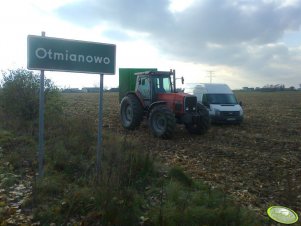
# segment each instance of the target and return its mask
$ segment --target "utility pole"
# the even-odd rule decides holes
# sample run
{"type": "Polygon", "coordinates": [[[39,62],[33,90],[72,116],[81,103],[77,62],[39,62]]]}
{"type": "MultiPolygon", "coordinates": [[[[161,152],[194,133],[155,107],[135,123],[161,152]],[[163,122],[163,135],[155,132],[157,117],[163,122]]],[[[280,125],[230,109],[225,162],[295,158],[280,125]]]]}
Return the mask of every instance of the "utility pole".
{"type": "Polygon", "coordinates": [[[210,83],[212,83],[212,77],[215,77],[213,76],[214,72],[215,71],[207,71],[209,74],[210,79],[210,83]]]}

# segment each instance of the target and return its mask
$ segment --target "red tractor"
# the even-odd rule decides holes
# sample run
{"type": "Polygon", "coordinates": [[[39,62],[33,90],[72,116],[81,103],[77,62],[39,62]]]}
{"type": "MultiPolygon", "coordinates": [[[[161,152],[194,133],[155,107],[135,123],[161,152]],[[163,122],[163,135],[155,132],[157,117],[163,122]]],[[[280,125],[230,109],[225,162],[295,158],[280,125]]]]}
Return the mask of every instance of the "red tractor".
{"type": "Polygon", "coordinates": [[[124,128],[131,130],[137,129],[144,117],[148,118],[149,125],[154,136],[167,139],[172,137],[174,132],[176,123],[184,124],[189,132],[195,134],[203,134],[210,128],[210,120],[208,111],[205,106],[197,102],[197,97],[186,93],[177,92],[176,85],[175,70],[165,71],[154,71],[149,71],[134,73],[136,77],[135,84],[135,90],[124,92],[121,102],[120,114],[121,122],[124,128]]]}

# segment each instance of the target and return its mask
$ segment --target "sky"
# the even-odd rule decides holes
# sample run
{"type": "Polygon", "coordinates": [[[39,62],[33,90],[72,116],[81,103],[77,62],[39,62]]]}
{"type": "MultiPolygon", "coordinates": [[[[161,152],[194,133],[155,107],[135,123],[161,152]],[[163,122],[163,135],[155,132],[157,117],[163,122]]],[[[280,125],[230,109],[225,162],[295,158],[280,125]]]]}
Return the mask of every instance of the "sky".
{"type": "MultiPolygon", "coordinates": [[[[184,77],[186,83],[202,83],[206,82],[221,83],[226,83],[233,89],[238,89],[244,87],[262,87],[268,84],[283,84],[287,87],[293,86],[298,88],[301,83],[301,0],[125,0],[0,0],[0,70],[5,71],[9,69],[27,68],[27,35],[41,35],[42,30],[50,37],[107,43],[116,45],[116,75],[104,75],[104,86],[108,88],[118,86],[118,68],[157,68],[164,71],[175,69],[177,77],[184,77]]],[[[78,88],[99,86],[99,75],[91,74],[56,72],[46,71],[45,76],[50,79],[60,88],[78,88]]]]}

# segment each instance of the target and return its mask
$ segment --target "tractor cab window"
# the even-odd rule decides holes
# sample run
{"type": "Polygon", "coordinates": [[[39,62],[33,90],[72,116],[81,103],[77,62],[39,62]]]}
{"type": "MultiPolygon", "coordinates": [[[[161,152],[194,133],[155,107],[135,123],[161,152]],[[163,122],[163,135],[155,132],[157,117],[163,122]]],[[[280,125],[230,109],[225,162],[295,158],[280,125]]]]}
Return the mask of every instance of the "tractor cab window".
{"type": "Polygon", "coordinates": [[[149,99],[150,97],[150,89],[149,78],[147,77],[141,77],[140,79],[139,77],[138,84],[138,91],[140,92],[144,99],[149,99]]]}
{"type": "Polygon", "coordinates": [[[155,91],[155,93],[171,93],[171,87],[170,78],[169,76],[165,77],[162,76],[158,77],[154,77],[153,79],[155,91]]]}

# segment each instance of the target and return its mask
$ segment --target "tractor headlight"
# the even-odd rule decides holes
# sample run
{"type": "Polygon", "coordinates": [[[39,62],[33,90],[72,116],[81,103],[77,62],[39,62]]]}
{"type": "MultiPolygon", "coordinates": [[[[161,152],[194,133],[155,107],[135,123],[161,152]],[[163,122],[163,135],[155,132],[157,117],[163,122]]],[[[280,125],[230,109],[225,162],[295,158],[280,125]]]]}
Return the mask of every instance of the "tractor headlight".
{"type": "Polygon", "coordinates": [[[185,110],[188,111],[189,111],[189,107],[186,107],[185,110]]]}
{"type": "Polygon", "coordinates": [[[196,107],[193,107],[193,111],[197,110],[196,109],[196,107]]]}

